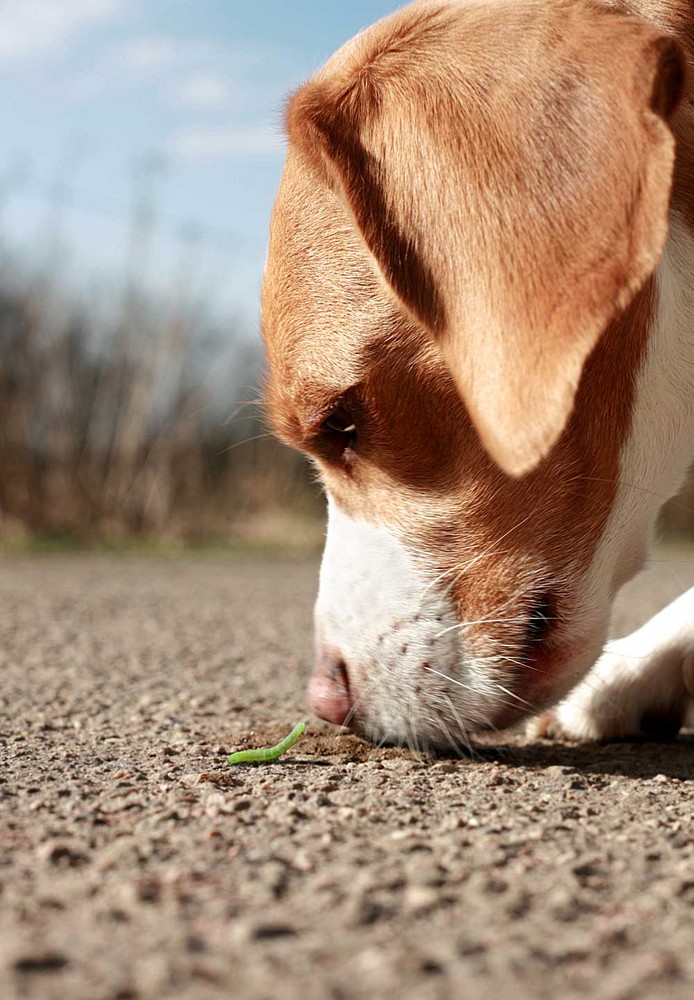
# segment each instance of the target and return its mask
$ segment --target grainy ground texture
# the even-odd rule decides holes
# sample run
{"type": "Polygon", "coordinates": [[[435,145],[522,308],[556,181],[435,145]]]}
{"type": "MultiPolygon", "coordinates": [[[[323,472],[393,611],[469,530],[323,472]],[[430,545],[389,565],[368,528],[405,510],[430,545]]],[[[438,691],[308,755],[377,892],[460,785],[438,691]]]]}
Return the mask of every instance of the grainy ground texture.
{"type": "MultiPolygon", "coordinates": [[[[0,563],[0,998],[135,1000],[421,998],[590,998],[628,1000],[694,997],[694,742],[689,735],[670,745],[526,743],[520,735],[499,737],[473,760],[416,760],[407,750],[376,749],[317,721],[282,764],[227,769],[224,756],[234,748],[275,742],[304,715],[304,683],[311,657],[310,610],[317,579],[315,563],[91,557],[10,558],[0,563]]],[[[681,559],[632,588],[621,620],[657,606],[694,581],[694,561],[681,559]]]]}

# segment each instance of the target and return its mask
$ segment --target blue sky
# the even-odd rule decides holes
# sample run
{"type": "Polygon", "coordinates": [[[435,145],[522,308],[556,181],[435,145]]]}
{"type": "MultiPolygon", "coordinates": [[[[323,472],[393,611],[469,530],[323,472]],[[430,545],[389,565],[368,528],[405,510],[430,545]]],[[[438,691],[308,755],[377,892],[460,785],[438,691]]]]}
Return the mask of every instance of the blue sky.
{"type": "Polygon", "coordinates": [[[65,282],[90,287],[123,282],[127,269],[130,223],[136,192],[148,184],[154,189],[154,223],[149,254],[138,259],[144,281],[159,289],[173,288],[183,272],[215,308],[232,309],[238,304],[249,318],[254,315],[265,252],[269,214],[282,167],[281,119],[284,95],[320,65],[331,52],[361,28],[401,5],[394,0],[171,0],[0,0],[0,135],[0,241],[15,254],[38,264],[50,261],[65,282]]]}

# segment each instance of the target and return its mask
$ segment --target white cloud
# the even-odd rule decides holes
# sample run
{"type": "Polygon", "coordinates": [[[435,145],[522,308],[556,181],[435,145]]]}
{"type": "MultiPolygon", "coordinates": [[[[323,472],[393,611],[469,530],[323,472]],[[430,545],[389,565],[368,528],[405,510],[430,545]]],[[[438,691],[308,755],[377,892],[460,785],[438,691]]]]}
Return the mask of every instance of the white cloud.
{"type": "Polygon", "coordinates": [[[177,54],[177,45],[174,39],[163,37],[152,37],[131,40],[120,47],[115,51],[115,61],[121,69],[137,74],[147,75],[169,69],[176,62],[177,54]]]}
{"type": "Polygon", "coordinates": [[[255,125],[236,127],[196,127],[183,130],[174,136],[170,149],[174,155],[184,159],[195,160],[222,158],[237,158],[253,156],[278,155],[284,151],[284,140],[279,131],[268,127],[255,125]]]}
{"type": "Polygon", "coordinates": [[[160,35],[135,38],[114,49],[112,60],[119,70],[138,77],[147,76],[158,76],[165,73],[201,63],[215,55],[217,50],[213,44],[209,43],[160,35]]]}
{"type": "Polygon", "coordinates": [[[228,81],[222,77],[211,74],[199,74],[187,78],[173,85],[171,95],[173,101],[181,107],[201,110],[218,108],[228,105],[233,94],[234,90],[228,81]]]}
{"type": "MultiPolygon", "coordinates": [[[[281,64],[282,52],[260,44],[242,48],[221,43],[215,39],[177,37],[161,33],[131,38],[113,48],[105,65],[99,67],[101,85],[142,85],[143,81],[151,83],[157,96],[182,111],[211,111],[229,108],[232,102],[247,109],[280,105],[289,85],[277,79],[277,68],[281,64]]],[[[262,138],[261,145],[267,145],[269,140],[262,138]]]]}
{"type": "Polygon", "coordinates": [[[85,29],[111,19],[123,8],[125,0],[0,0],[0,64],[21,61],[40,56],[50,56],[60,51],[85,29]]]}

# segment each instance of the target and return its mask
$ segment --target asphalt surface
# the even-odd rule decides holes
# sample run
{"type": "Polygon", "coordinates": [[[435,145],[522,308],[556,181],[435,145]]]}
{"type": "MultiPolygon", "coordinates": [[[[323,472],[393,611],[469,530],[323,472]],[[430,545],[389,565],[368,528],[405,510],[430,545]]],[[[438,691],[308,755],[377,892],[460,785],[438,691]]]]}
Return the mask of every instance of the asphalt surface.
{"type": "MultiPolygon", "coordinates": [[[[626,1000],[694,997],[694,739],[686,733],[675,743],[575,746],[508,735],[486,743],[473,760],[417,760],[407,750],[379,749],[312,719],[302,742],[279,764],[228,769],[224,756],[235,748],[276,742],[305,714],[304,687],[311,654],[310,617],[316,581],[316,563],[87,557],[5,558],[0,573],[0,997],[72,1000],[199,1000],[232,997],[266,1000],[378,998],[579,998],[626,1000]]],[[[624,600],[619,627],[694,583],[694,560],[682,560],[636,585],[624,600]]]]}

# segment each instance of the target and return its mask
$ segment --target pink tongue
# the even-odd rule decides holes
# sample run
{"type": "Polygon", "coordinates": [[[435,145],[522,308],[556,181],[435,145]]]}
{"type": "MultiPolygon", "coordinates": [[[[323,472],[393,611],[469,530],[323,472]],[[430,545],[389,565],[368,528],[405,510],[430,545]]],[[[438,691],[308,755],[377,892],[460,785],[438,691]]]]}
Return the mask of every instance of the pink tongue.
{"type": "Polygon", "coordinates": [[[345,687],[338,682],[324,676],[315,675],[310,679],[308,694],[309,705],[312,712],[320,718],[339,725],[343,724],[349,713],[351,706],[349,695],[345,687]]]}

